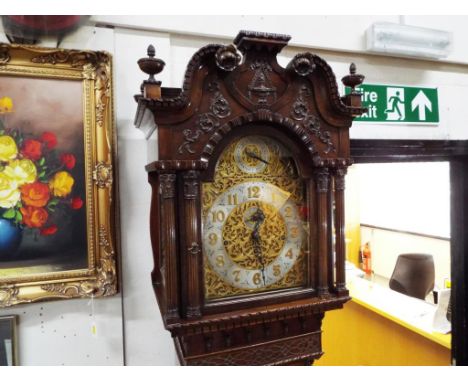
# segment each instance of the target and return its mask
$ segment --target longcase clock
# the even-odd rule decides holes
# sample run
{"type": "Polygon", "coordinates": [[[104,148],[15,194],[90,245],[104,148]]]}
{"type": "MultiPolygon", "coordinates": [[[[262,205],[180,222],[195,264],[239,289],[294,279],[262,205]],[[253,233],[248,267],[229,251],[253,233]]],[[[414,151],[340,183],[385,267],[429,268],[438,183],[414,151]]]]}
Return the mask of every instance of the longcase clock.
{"type": "Polygon", "coordinates": [[[141,94],[135,96],[138,106],[135,124],[147,132],[149,150],[158,152],[158,159],[146,165],[152,190],[150,225],[155,268],[152,273],[152,282],[166,329],[172,333],[181,365],[291,365],[310,364],[322,355],[321,324],[325,311],[341,308],[349,298],[345,285],[344,177],[350,162],[349,131],[354,117],[363,113],[360,94],[353,88],[364,81],[352,64],[342,82],[351,88],[350,94],[340,97],[333,72],[325,61],[312,53],[298,53],[284,69],[275,58],[291,37],[283,35],[241,31],[231,45],[208,45],[196,52],[188,64],[182,88],[165,88],[153,77],[164,68],[164,62],[156,57],[153,46],[148,48],[148,57],[139,60],[140,68],[151,76],[141,85],[141,94]],[[154,121],[152,129],[143,123],[149,114],[154,121]]]}

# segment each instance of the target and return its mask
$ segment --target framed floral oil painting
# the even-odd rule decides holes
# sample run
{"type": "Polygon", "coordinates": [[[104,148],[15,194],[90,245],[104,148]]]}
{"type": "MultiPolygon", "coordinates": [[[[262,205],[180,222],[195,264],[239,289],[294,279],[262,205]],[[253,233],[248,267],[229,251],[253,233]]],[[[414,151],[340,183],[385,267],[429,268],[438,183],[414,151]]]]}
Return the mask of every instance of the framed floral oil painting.
{"type": "Polygon", "coordinates": [[[108,296],[117,293],[115,238],[115,197],[113,166],[116,145],[113,124],[111,68],[111,56],[102,52],[39,48],[30,46],[0,44],[0,307],[47,299],[108,296]]]}

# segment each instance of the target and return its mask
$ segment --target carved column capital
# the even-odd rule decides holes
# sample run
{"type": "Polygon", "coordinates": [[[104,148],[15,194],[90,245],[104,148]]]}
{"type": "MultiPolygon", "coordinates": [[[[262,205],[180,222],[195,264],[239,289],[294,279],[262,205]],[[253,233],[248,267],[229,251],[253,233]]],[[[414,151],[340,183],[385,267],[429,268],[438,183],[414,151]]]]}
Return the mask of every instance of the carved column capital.
{"type": "Polygon", "coordinates": [[[164,199],[173,198],[175,197],[175,192],[176,174],[161,174],[160,177],[160,193],[164,199]]]}
{"type": "Polygon", "coordinates": [[[347,168],[345,167],[340,167],[334,170],[335,184],[335,190],[338,191],[344,191],[345,189],[345,176],[347,172],[347,168]]]}
{"type": "Polygon", "coordinates": [[[191,171],[188,171],[183,174],[184,188],[184,198],[187,199],[195,199],[198,197],[199,193],[199,171],[189,170],[191,171]]]}
{"type": "Polygon", "coordinates": [[[325,168],[317,168],[314,174],[315,175],[316,187],[317,192],[321,193],[325,193],[328,192],[329,188],[329,172],[328,168],[323,167],[325,168]]]}

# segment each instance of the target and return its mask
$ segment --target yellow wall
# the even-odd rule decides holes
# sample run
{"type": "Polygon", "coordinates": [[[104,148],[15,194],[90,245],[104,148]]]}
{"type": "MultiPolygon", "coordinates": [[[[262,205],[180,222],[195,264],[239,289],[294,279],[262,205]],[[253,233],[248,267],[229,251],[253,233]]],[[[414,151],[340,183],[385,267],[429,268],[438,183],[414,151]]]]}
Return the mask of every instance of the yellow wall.
{"type": "Polygon", "coordinates": [[[313,365],[326,366],[351,366],[355,365],[390,366],[397,365],[406,366],[451,365],[451,354],[450,350],[405,328],[350,300],[343,309],[326,312],[322,327],[323,333],[322,338],[324,355],[313,365]]]}

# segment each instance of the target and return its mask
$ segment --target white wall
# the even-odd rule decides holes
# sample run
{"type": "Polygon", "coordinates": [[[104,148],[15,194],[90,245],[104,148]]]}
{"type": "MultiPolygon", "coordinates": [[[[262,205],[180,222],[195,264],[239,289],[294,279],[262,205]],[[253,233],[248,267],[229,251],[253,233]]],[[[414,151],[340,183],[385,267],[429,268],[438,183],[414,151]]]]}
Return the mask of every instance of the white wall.
{"type": "Polygon", "coordinates": [[[394,232],[366,227],[361,227],[361,242],[365,243],[369,241],[372,253],[372,269],[376,274],[384,277],[390,279],[394,269],[398,256],[405,253],[428,254],[433,256],[435,271],[435,284],[437,288],[444,288],[444,280],[450,279],[450,242],[447,240],[442,240],[394,232]]]}
{"type": "MultiPolygon", "coordinates": [[[[399,21],[399,16],[244,16],[213,17],[185,16],[95,16],[90,21],[117,27],[113,29],[103,27],[85,28],[68,37],[61,46],[69,48],[103,49],[114,53],[114,84],[119,153],[122,251],[122,293],[116,297],[94,301],[94,309],[99,331],[97,338],[91,335],[89,329],[90,308],[86,300],[54,302],[28,305],[2,311],[6,314],[17,313],[21,315],[19,329],[21,364],[123,364],[125,355],[127,365],[166,365],[177,364],[170,335],[163,328],[150,283],[152,260],[148,229],[148,210],[150,191],[144,170],[146,159],[146,143],[142,135],[131,126],[136,108],[132,95],[139,91],[141,80],[145,78],[136,65],[136,60],[145,55],[147,44],[155,44],[158,56],[166,61],[166,68],[159,77],[165,86],[180,86],[187,63],[193,53],[205,44],[213,42],[231,42],[240,29],[248,29],[292,34],[291,48],[286,48],[280,59],[282,66],[299,51],[311,50],[328,60],[338,79],[348,73],[349,62],[356,62],[359,72],[365,74],[367,82],[390,83],[439,87],[441,124],[437,127],[416,127],[401,125],[383,125],[356,124],[351,131],[354,138],[387,138],[468,139],[468,130],[463,126],[468,119],[468,109],[465,105],[464,97],[468,90],[468,53],[466,41],[468,34],[467,18],[407,17],[405,22],[454,30],[456,47],[450,57],[440,62],[384,57],[364,53],[364,30],[375,21],[399,21]],[[40,317],[41,307],[48,312],[40,317]]],[[[7,41],[1,33],[0,40],[7,41]]]]}

